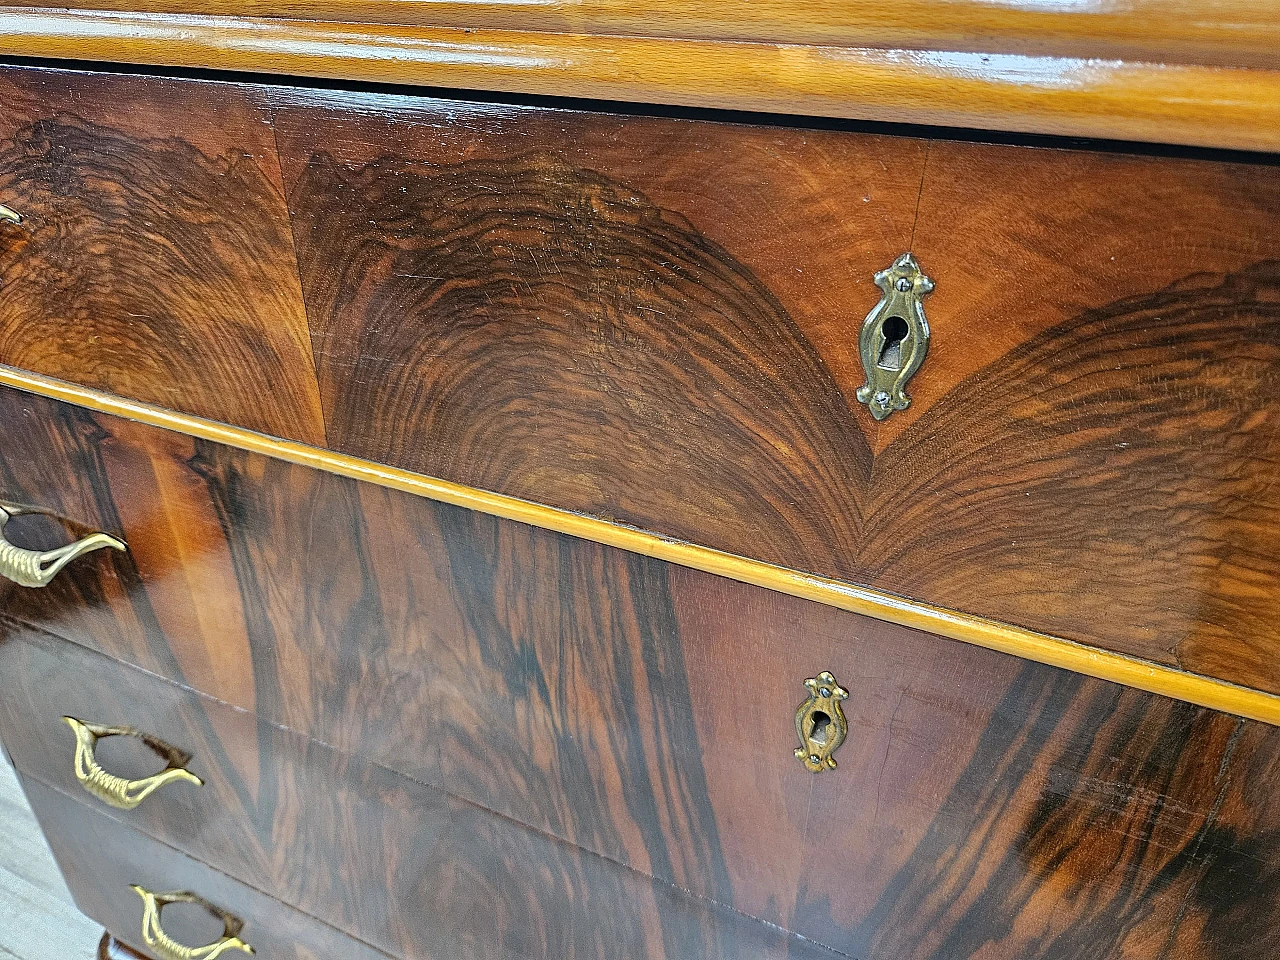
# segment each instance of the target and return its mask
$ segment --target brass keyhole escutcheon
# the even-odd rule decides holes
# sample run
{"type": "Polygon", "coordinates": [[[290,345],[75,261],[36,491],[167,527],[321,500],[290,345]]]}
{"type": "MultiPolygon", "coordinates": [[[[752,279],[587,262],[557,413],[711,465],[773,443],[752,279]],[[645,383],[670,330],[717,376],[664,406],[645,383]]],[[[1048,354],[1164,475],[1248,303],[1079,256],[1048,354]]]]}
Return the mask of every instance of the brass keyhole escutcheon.
{"type": "Polygon", "coordinates": [[[817,773],[827,769],[835,769],[837,764],[833,754],[847,737],[847,723],[840,702],[848,698],[848,692],[838,684],[831,673],[824,671],[816,676],[805,680],[804,685],[809,691],[809,698],[796,709],[795,725],[800,745],[793,753],[812,772],[817,773]]]}
{"type": "Polygon", "coordinates": [[[856,393],[858,401],[866,404],[875,420],[883,420],[896,410],[906,409],[911,402],[904,388],[923,363],[928,350],[930,334],[923,307],[923,298],[935,288],[910,252],[899,257],[889,268],[874,274],[874,282],[883,292],[882,299],[865,318],[859,337],[859,351],[867,381],[856,393]]]}

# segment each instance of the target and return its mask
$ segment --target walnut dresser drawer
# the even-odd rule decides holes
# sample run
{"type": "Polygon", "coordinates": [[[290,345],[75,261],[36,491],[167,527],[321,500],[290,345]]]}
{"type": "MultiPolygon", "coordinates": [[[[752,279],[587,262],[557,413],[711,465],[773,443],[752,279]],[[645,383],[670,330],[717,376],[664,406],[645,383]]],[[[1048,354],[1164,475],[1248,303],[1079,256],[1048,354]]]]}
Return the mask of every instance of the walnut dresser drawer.
{"type": "MultiPolygon", "coordinates": [[[[380,960],[387,956],[218,872],[34,779],[21,780],[66,876],[77,904],[85,913],[142,950],[163,958],[175,955],[143,939],[145,902],[140,891],[160,896],[176,892],[191,893],[232,918],[231,932],[262,955],[300,960],[380,960]]],[[[193,902],[159,908],[162,933],[181,945],[205,946],[221,941],[229,927],[193,902]]],[[[107,960],[138,955],[121,950],[101,955],[107,960]]],[[[233,957],[243,954],[238,947],[229,947],[220,955],[233,957]]]]}
{"type": "MultiPolygon", "coordinates": [[[[0,734],[79,905],[107,928],[102,957],[197,960],[254,947],[264,956],[567,960],[845,957],[854,960],[1239,960],[1280,952],[1280,481],[1280,165],[1262,155],[772,117],[415,92],[384,85],[0,65],[0,538],[0,734]]],[[[333,24],[156,7],[0,15],[16,34],[126,28],[118,52],[180,21],[182,49],[247,49],[253,37],[340,30],[331,51],[468,50],[472,29],[333,24]]],[[[768,33],[722,53],[763,58],[809,41],[768,33]]],[[[613,20],[609,56],[626,59],[635,25],[613,20]]],[[[1250,66],[1256,84],[1272,72],[1263,43],[1250,66]]],[[[1216,60],[1205,85],[1236,75],[1216,60]]]]}
{"type": "MultiPolygon", "coordinates": [[[[412,911],[424,891],[472,917],[475,889],[453,890],[432,865],[465,863],[508,896],[484,895],[495,916],[520,916],[534,864],[559,879],[539,896],[549,955],[591,956],[572,931],[610,929],[632,956],[714,955],[765,933],[730,921],[748,914],[793,934],[851,955],[893,956],[947,930],[917,916],[936,897],[955,898],[964,935],[999,936],[999,957],[1034,953],[1067,878],[1100,899],[1106,924],[1124,903],[1135,929],[1108,928],[1115,943],[1140,942],[1172,926],[1177,896],[1229,882],[1254,838],[1266,837],[1280,811],[1252,790],[1277,775],[1273,728],[617,550],[3,388],[10,491],[121,535],[130,549],[86,558],[41,590],[8,589],[0,657],[5,676],[22,679],[0,698],[0,731],[20,770],[64,792],[76,792],[73,738],[62,715],[160,736],[190,755],[203,789],[176,782],[128,814],[145,832],[397,956],[435,956],[420,946],[459,933],[412,911]],[[807,680],[828,669],[845,688],[851,739],[837,751],[838,767],[818,781],[796,760],[793,716],[807,680]],[[1121,884],[1111,866],[1133,821],[1163,839],[1121,884]],[[1008,887],[1026,887],[1018,914],[1028,926],[1000,933],[1008,887]],[[329,887],[295,868],[304,859],[340,865],[329,887]],[[362,851],[417,850],[395,871],[362,851]],[[616,887],[605,908],[583,896],[616,887]],[[692,902],[664,899],[675,888],[697,896],[692,902]],[[1046,863],[1018,852],[1044,845],[1046,863]],[[660,917],[657,941],[643,922],[660,917]]],[[[1249,912],[1270,910],[1273,887],[1232,894],[1249,912]]],[[[19,516],[9,535],[51,535],[19,516]]]]}
{"type": "MultiPolygon", "coordinates": [[[[674,887],[411,779],[146,672],[18,624],[5,623],[0,662],[12,685],[0,692],[0,731],[20,773],[59,795],[64,818],[77,817],[79,831],[107,815],[121,822],[117,834],[136,829],[334,928],[389,955],[410,957],[511,956],[595,957],[602,941],[624,956],[827,957],[829,952],[743,916],[722,904],[688,899],[674,887]],[[191,757],[179,761],[203,782],[169,781],[127,810],[94,794],[82,781],[98,779],[78,772],[77,739],[62,718],[115,718],[140,735],[163,738],[191,757]]],[[[165,765],[137,736],[98,738],[90,762],[141,787],[165,765]]],[[[171,881],[148,877],[136,862],[117,864],[125,894],[131,881],[176,890],[171,881]]],[[[118,929],[125,941],[135,943],[138,924],[118,929]]],[[[272,921],[260,912],[237,914],[243,920],[272,921]]],[[[498,767],[501,761],[478,754],[475,761],[498,767]]],[[[80,857],[64,859],[73,875],[80,857]]]]}
{"type": "Polygon", "coordinates": [[[14,130],[12,207],[33,204],[31,223],[5,229],[8,324],[0,329],[0,362],[414,473],[582,514],[1280,695],[1280,567],[1270,492],[1280,480],[1276,444],[1280,166],[1066,150],[248,85],[212,85],[203,97],[184,82],[40,71],[6,73],[22,117],[49,116],[14,130]],[[874,281],[908,246],[937,289],[922,300],[931,333],[925,362],[905,386],[911,405],[878,421],[856,396],[865,379],[858,331],[883,294],[874,281]],[[189,203],[137,236],[115,199],[123,174],[96,171],[91,158],[128,150],[152,157],[153,176],[129,185],[157,208],[189,203]],[[51,122],[85,129],[78,155],[39,140],[51,122]],[[104,119],[121,98],[142,105],[126,131],[104,119]],[[118,270],[108,255],[129,232],[130,271],[118,270]],[[84,217],[61,194],[104,214],[84,217]],[[242,221],[271,236],[246,239],[242,221]],[[200,122],[171,129],[177,113],[200,122]]]}

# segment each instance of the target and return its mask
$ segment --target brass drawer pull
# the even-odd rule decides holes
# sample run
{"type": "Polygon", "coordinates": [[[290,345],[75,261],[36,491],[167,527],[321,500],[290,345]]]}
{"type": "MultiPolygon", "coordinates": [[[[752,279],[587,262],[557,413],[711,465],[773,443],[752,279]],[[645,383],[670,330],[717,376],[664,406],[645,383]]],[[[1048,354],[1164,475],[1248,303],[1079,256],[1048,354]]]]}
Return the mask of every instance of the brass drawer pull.
{"type": "Polygon", "coordinates": [[[27,514],[43,514],[67,522],[48,511],[0,501],[0,578],[7,579],[21,586],[35,588],[47,586],[66,565],[78,557],[99,549],[110,548],[122,551],[127,550],[126,543],[103,532],[95,532],[74,543],[49,551],[37,551],[21,548],[9,542],[4,536],[4,528],[12,517],[27,514]]]}
{"type": "Polygon", "coordinates": [[[137,885],[130,886],[143,900],[142,936],[147,947],[162,960],[212,960],[231,950],[239,950],[252,955],[255,949],[237,936],[243,927],[242,921],[193,894],[184,892],[163,894],[157,894],[137,885]],[[189,947],[179,943],[166,934],[161,925],[161,912],[164,906],[179,902],[196,904],[224,922],[224,935],[215,943],[200,947],[189,947]]]}
{"type": "Polygon", "coordinates": [[[87,792],[108,805],[123,810],[133,809],[159,788],[176,781],[183,781],[202,786],[204,782],[184,768],[190,759],[189,755],[155,738],[125,727],[110,727],[86,723],[71,717],[63,717],[76,736],[75,774],[78,781],[87,792]],[[95,754],[97,740],[110,736],[130,736],[138,738],[168,763],[166,769],[155,775],[139,780],[128,780],[110,774],[98,764],[95,754]]]}

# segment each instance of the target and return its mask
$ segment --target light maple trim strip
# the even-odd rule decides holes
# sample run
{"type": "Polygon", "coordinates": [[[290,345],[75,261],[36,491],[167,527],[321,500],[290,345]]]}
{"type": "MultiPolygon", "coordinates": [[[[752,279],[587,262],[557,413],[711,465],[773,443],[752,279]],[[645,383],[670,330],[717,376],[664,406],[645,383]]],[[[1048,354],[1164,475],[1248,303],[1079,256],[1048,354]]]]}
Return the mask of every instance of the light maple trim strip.
{"type": "Polygon", "coordinates": [[[583,515],[426,476],[240,428],[152,406],[0,364],[0,385],[217,443],[613,547],[885,621],[1280,727],[1280,696],[1085,645],[1027,629],[918,602],[884,592],[751,559],[583,515]]]}
{"type": "Polygon", "coordinates": [[[656,37],[910,49],[959,50],[1030,55],[1104,57],[1149,61],[1260,67],[1280,67],[1280,5],[1252,0],[1093,0],[1089,3],[997,2],[990,0],[827,0],[600,0],[70,0],[49,6],[22,0],[0,0],[1,7],[153,14],[223,16],[355,23],[477,28],[606,36],[656,37]]]}
{"type": "Polygon", "coordinates": [[[0,55],[212,69],[529,94],[770,112],[1256,150],[1280,150],[1280,70],[1020,54],[570,34],[220,16],[6,8],[0,15],[0,55]]]}

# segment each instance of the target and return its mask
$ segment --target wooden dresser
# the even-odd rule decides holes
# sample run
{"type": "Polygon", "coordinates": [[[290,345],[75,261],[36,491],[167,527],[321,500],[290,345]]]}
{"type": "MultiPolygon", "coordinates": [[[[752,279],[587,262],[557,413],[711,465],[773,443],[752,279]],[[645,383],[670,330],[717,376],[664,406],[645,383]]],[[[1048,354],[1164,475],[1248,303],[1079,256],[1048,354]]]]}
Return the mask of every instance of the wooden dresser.
{"type": "Polygon", "coordinates": [[[0,30],[0,735],[81,910],[106,928],[99,958],[362,960],[1263,960],[1280,955],[1280,18],[1274,4],[1200,0],[1071,3],[526,0],[92,0],[48,9],[2,0],[0,30]]]}

